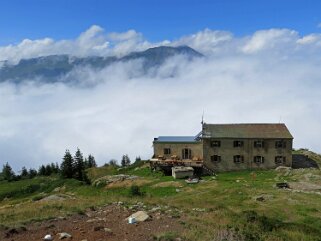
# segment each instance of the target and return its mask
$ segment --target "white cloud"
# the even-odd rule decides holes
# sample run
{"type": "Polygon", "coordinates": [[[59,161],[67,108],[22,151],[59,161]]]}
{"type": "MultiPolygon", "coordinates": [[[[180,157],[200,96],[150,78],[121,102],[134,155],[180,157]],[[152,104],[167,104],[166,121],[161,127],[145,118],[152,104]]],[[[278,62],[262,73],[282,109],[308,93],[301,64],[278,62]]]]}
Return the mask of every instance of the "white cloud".
{"type": "Polygon", "coordinates": [[[176,41],[173,42],[173,45],[187,45],[198,50],[199,51],[205,54],[217,53],[215,52],[220,51],[221,51],[224,45],[225,44],[230,43],[232,39],[233,41],[233,36],[230,32],[222,31],[213,31],[209,29],[204,30],[188,36],[185,36],[176,41]]]}
{"type": "Polygon", "coordinates": [[[222,56],[233,53],[237,56],[241,51],[241,54],[260,54],[267,51],[286,56],[300,50],[303,45],[310,45],[309,52],[317,48],[318,52],[321,45],[320,34],[311,34],[300,37],[297,31],[286,29],[277,29],[259,30],[250,36],[235,38],[231,32],[223,31],[216,31],[208,29],[171,41],[165,40],[153,43],[146,40],[142,34],[132,30],[118,33],[116,32],[107,33],[100,26],[94,25],[79,35],[77,39],[61,40],[55,40],[49,37],[35,40],[26,39],[17,44],[13,44],[6,46],[0,46],[0,61],[8,60],[12,62],[16,62],[23,58],[29,58],[57,54],[67,54],[75,56],[87,56],[91,55],[106,56],[122,56],[134,51],[142,51],[148,48],[163,45],[172,46],[187,45],[208,56],[214,55],[217,56],[222,56]]]}
{"type": "Polygon", "coordinates": [[[317,42],[321,40],[321,35],[319,34],[310,34],[308,35],[307,35],[297,40],[297,43],[304,45],[307,44],[312,44],[317,42]]]}
{"type": "Polygon", "coordinates": [[[248,53],[250,54],[259,52],[265,50],[277,50],[285,47],[294,43],[298,37],[298,33],[296,31],[285,29],[270,29],[268,30],[263,30],[255,32],[249,39],[245,45],[243,46],[242,50],[244,53],[248,53]]]}
{"type": "Polygon", "coordinates": [[[129,30],[126,32],[121,33],[113,32],[108,34],[108,38],[113,41],[123,41],[133,39],[142,39],[142,34],[138,33],[134,30],[129,30]]]}
{"type": "Polygon", "coordinates": [[[119,55],[123,55],[135,50],[139,50],[146,49],[152,45],[143,39],[142,35],[132,30],[122,33],[112,33],[106,34],[102,28],[96,25],[93,25],[87,30],[79,35],[78,39],[70,40],[59,40],[57,41],[50,38],[46,38],[37,40],[24,39],[21,43],[8,45],[9,46],[0,46],[0,61],[8,60],[12,62],[16,62],[23,58],[29,58],[49,55],[58,54],[67,54],[77,56],[100,55],[98,56],[119,55]]]}
{"type": "MultiPolygon", "coordinates": [[[[93,153],[100,164],[112,158],[120,158],[122,154],[128,153],[133,160],[138,155],[148,159],[152,153],[152,139],[158,135],[193,135],[199,131],[202,112],[205,110],[205,121],[210,123],[265,122],[278,122],[280,118],[286,123],[294,136],[295,147],[307,147],[321,153],[319,142],[321,134],[320,121],[321,97],[320,48],[317,41],[308,40],[310,35],[300,37],[294,30],[271,30],[257,31],[251,36],[236,38],[230,33],[205,30],[172,42],[164,41],[168,45],[187,44],[203,52],[207,57],[189,62],[180,55],[165,62],[153,75],[142,75],[142,61],[115,64],[99,71],[88,68],[78,69],[69,74],[68,78],[80,80],[84,84],[77,87],[60,84],[49,84],[41,85],[29,83],[22,85],[0,84],[0,165],[7,160],[16,168],[23,166],[37,166],[42,162],[59,161],[67,148],[73,151],[78,147],[86,154],[93,153]],[[84,87],[89,83],[90,88],[84,87]]],[[[56,51],[55,46],[62,46],[60,54],[68,46],[78,46],[76,53],[86,54],[93,53],[107,42],[102,52],[107,53],[124,53],[129,51],[142,49],[159,44],[146,42],[142,35],[132,30],[118,34],[105,34],[100,27],[92,27],[76,40],[26,40],[19,44],[0,48],[0,52],[4,53],[4,48],[10,48],[5,53],[16,58],[23,56],[37,56],[49,51],[49,46],[56,51]]]]}

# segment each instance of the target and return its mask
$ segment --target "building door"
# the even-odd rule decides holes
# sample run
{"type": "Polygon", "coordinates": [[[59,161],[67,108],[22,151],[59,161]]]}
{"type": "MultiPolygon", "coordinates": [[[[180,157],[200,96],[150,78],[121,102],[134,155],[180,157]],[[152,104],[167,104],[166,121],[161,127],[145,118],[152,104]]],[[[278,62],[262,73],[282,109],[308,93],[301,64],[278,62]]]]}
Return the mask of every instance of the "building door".
{"type": "Polygon", "coordinates": [[[182,151],[182,159],[191,159],[191,149],[187,148],[184,148],[182,151]]]}

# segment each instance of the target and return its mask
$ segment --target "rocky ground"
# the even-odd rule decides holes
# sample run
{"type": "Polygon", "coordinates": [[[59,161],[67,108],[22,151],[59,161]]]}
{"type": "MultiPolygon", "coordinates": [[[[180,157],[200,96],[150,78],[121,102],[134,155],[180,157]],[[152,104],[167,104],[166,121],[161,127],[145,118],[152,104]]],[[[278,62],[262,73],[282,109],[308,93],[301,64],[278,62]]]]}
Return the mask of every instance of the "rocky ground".
{"type": "MultiPolygon", "coordinates": [[[[23,227],[17,228],[13,228],[0,231],[0,240],[20,241],[43,240],[46,235],[50,235],[56,240],[97,241],[117,241],[124,240],[133,241],[156,240],[163,240],[158,237],[172,233],[181,233],[183,229],[183,218],[179,210],[173,210],[168,207],[147,207],[142,203],[137,203],[136,205],[128,206],[120,202],[116,203],[100,208],[87,210],[85,214],[81,215],[75,215],[67,218],[61,217],[51,220],[41,222],[33,223],[23,227]],[[149,217],[146,221],[140,222],[133,224],[128,224],[128,217],[139,210],[145,210],[149,217]]],[[[175,240],[183,240],[180,238],[175,236],[175,240]]]]}

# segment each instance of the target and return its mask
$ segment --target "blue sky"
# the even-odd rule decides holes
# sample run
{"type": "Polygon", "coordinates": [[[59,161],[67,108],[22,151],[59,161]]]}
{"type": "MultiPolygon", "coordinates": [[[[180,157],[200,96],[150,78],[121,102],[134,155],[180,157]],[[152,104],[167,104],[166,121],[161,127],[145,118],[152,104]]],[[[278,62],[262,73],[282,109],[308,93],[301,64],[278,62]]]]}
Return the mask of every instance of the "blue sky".
{"type": "Polygon", "coordinates": [[[280,28],[294,29],[303,35],[313,32],[320,32],[318,25],[321,21],[321,1],[276,0],[260,1],[253,0],[241,1],[224,0],[219,1],[167,0],[158,1],[154,0],[119,0],[115,1],[99,0],[2,0],[0,7],[0,46],[20,42],[23,38],[37,39],[47,37],[58,39],[68,39],[77,37],[80,32],[94,24],[99,25],[109,32],[120,32],[132,29],[142,33],[150,41],[157,41],[165,39],[172,40],[182,36],[187,35],[206,28],[230,31],[237,36],[249,35],[259,29],[280,28]]]}

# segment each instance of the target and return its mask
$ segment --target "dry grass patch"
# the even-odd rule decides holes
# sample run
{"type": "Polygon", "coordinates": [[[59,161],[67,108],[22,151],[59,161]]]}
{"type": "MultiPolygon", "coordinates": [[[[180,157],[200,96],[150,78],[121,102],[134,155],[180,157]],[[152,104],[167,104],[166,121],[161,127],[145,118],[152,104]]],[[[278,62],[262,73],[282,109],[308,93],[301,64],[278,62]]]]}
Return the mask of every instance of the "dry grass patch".
{"type": "Polygon", "coordinates": [[[166,182],[161,182],[153,185],[152,187],[176,187],[181,188],[185,186],[181,183],[176,181],[168,181],[166,182]]]}
{"type": "Polygon", "coordinates": [[[137,179],[133,180],[128,180],[118,181],[108,184],[107,184],[105,188],[108,189],[118,188],[135,186],[142,186],[148,184],[152,182],[152,180],[140,179],[137,179]]]}

